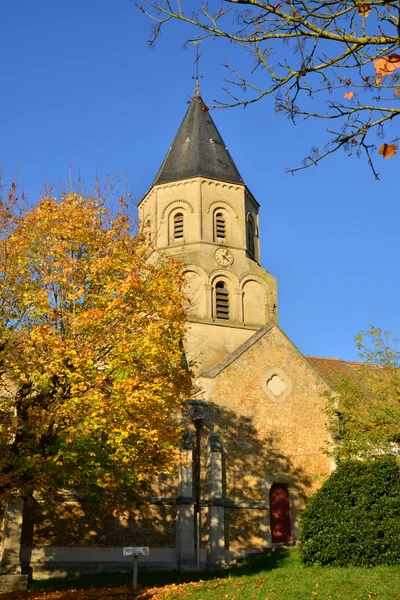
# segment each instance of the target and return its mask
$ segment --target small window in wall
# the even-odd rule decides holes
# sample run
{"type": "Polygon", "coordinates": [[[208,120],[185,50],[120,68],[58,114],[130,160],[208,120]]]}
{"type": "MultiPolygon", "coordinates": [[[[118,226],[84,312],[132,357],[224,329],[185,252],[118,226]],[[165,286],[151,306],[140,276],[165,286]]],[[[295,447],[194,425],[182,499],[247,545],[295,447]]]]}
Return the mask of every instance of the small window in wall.
{"type": "Polygon", "coordinates": [[[215,214],[215,220],[214,227],[215,237],[218,238],[225,238],[226,236],[226,223],[224,214],[222,212],[218,212],[216,213],[215,214]]]}
{"type": "Polygon", "coordinates": [[[151,222],[149,218],[146,222],[145,229],[144,233],[148,242],[151,243],[151,222]]]}
{"type": "Polygon", "coordinates": [[[255,226],[254,221],[251,215],[249,215],[247,222],[247,248],[249,252],[252,256],[255,256],[255,226]]]}
{"type": "Polygon", "coordinates": [[[272,543],[287,543],[292,540],[291,531],[290,513],[289,494],[287,487],[284,484],[274,483],[270,490],[270,520],[272,543]]]}
{"type": "Polygon", "coordinates": [[[229,292],[226,287],[224,282],[217,282],[215,289],[216,316],[217,319],[222,319],[229,320],[229,292]]]}
{"type": "Polygon", "coordinates": [[[174,239],[179,239],[184,237],[184,214],[179,212],[174,215],[174,226],[173,228],[174,232],[174,236],[173,234],[174,239]]]}

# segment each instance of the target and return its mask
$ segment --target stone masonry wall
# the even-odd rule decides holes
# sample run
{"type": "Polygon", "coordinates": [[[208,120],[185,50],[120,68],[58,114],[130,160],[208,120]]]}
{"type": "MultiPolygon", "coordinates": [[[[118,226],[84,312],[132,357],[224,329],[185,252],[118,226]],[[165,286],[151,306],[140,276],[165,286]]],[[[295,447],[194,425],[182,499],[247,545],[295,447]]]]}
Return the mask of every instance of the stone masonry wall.
{"type": "Polygon", "coordinates": [[[4,508],[4,503],[0,501],[0,541],[1,543],[3,532],[3,526],[4,508]]]}
{"type": "Polygon", "coordinates": [[[249,551],[262,550],[267,546],[265,539],[266,521],[266,510],[256,509],[245,509],[227,508],[225,511],[225,547],[233,553],[245,550],[249,551]]]}
{"type": "Polygon", "coordinates": [[[327,387],[319,376],[278,327],[272,327],[269,331],[212,378],[197,380],[207,391],[206,397],[211,404],[205,426],[220,437],[223,448],[224,499],[234,504],[236,508],[225,508],[225,536],[230,550],[241,547],[262,547],[270,544],[269,515],[269,491],[273,483],[284,483],[289,488],[293,525],[293,535],[297,540],[298,514],[303,509],[305,500],[318,488],[330,473],[331,467],[329,458],[322,451],[329,438],[325,423],[324,407],[326,402],[323,394],[327,387]],[[277,374],[285,393],[276,398],[268,387],[268,381],[277,374]]]}
{"type": "Polygon", "coordinates": [[[319,376],[282,332],[274,326],[262,338],[222,371],[215,379],[213,400],[220,408],[216,410],[215,427],[224,441],[227,475],[227,494],[243,498],[265,500],[264,478],[266,474],[290,473],[293,483],[309,495],[319,487],[321,482],[330,472],[330,460],[322,451],[328,440],[324,411],[326,400],[323,394],[327,387],[319,376]],[[276,371],[287,377],[291,390],[287,398],[272,400],[265,390],[268,378],[276,371]]]}
{"type": "Polygon", "coordinates": [[[25,507],[22,545],[28,547],[46,547],[50,546],[65,547],[109,547],[129,545],[174,548],[176,531],[176,513],[177,509],[175,505],[162,505],[149,504],[119,514],[115,512],[106,513],[98,504],[73,501],[61,502],[49,508],[42,502],[30,501],[25,507]]]}

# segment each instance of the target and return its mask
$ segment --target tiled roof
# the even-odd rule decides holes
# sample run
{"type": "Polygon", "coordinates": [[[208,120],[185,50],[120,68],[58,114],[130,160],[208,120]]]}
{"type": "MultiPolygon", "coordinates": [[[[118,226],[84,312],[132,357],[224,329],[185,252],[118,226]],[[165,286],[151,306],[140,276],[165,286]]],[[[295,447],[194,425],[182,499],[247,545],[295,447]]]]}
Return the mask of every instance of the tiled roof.
{"type": "Polygon", "coordinates": [[[384,371],[384,367],[372,365],[367,365],[364,363],[331,358],[325,358],[310,356],[305,356],[308,361],[330,386],[334,387],[344,380],[359,380],[360,377],[367,378],[371,376],[375,378],[379,375],[382,375],[384,371]]]}

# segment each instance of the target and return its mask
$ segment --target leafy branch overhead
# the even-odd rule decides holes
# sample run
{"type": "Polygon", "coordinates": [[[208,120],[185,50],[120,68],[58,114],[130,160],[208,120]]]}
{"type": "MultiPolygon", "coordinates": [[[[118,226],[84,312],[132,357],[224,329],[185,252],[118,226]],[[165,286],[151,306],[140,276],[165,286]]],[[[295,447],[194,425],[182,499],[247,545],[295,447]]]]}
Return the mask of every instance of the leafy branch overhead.
{"type": "Polygon", "coordinates": [[[213,11],[209,3],[187,6],[179,0],[146,0],[138,7],[155,21],[150,43],[154,43],[169,21],[176,19],[200,31],[195,39],[222,38],[237,46],[248,58],[247,68],[241,73],[229,62],[223,63],[228,72],[224,88],[228,99],[215,101],[218,107],[248,106],[270,95],[274,97],[276,111],[285,115],[292,120],[313,118],[333,122],[327,128],[328,142],[322,150],[315,146],[299,168],[288,169],[290,173],[314,165],[341,148],[350,155],[365,156],[375,177],[379,178],[374,161],[374,151],[379,145],[381,157],[386,158],[396,155],[398,138],[392,127],[393,121],[400,113],[400,1],[374,0],[366,2],[358,0],[329,1],[311,0],[295,0],[271,2],[264,0],[226,0],[213,11]]]}

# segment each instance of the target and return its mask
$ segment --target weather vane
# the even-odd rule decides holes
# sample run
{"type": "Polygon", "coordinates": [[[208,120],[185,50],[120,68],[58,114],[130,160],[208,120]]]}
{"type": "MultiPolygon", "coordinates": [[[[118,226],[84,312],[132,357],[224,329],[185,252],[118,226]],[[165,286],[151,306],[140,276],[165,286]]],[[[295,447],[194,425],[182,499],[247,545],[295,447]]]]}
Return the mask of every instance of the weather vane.
{"type": "Polygon", "coordinates": [[[194,40],[190,42],[196,44],[196,58],[194,62],[196,66],[196,75],[191,78],[195,79],[195,96],[198,97],[200,96],[200,92],[199,79],[203,77],[199,74],[199,59],[201,55],[199,53],[199,45],[201,44],[201,40],[194,40]]]}

